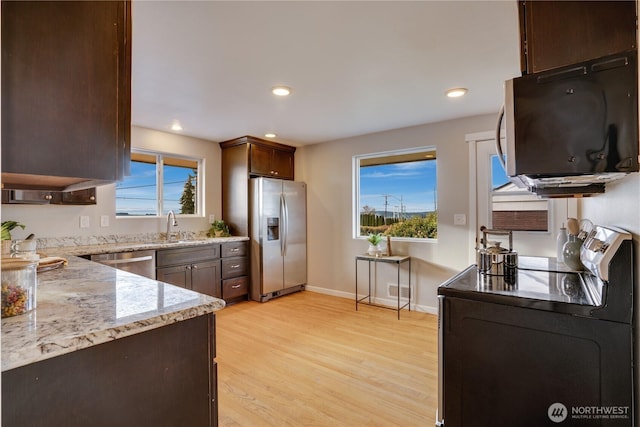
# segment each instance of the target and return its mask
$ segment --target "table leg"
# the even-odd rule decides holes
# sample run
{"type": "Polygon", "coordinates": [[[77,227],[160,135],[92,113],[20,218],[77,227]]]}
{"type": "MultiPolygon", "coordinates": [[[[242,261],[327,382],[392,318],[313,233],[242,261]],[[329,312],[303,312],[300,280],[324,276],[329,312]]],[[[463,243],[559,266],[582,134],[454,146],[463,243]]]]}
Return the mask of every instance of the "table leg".
{"type": "Polygon", "coordinates": [[[397,266],[397,315],[398,321],[400,318],[400,296],[401,292],[400,281],[400,264],[398,261],[397,266]]]}
{"type": "Polygon", "coordinates": [[[408,287],[409,285],[408,294],[408,307],[410,312],[411,310],[411,266],[411,258],[409,258],[408,263],[409,261],[408,276],[408,287]]]}
{"type": "Polygon", "coordinates": [[[355,264],[355,304],[356,312],[358,309],[358,260],[356,257],[355,264]]]}
{"type": "MultiPolygon", "coordinates": [[[[369,279],[368,282],[368,303],[371,304],[371,262],[369,259],[368,264],[369,279]]],[[[377,264],[374,263],[374,267],[376,268],[377,264]]],[[[376,269],[376,273],[377,275],[377,271],[376,269]]]]}

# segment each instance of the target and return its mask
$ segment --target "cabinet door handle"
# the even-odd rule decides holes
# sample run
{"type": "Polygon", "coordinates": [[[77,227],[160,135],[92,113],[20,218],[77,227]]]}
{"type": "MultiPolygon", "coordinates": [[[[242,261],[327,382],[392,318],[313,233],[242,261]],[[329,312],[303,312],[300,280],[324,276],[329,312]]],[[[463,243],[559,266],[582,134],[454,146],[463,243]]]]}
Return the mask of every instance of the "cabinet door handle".
{"type": "Polygon", "coordinates": [[[197,265],[193,265],[192,267],[193,269],[197,269],[199,267],[197,265]]]}
{"type": "Polygon", "coordinates": [[[189,270],[193,267],[190,266],[185,266],[185,269],[189,270]]]}
{"type": "Polygon", "coordinates": [[[239,248],[233,248],[229,251],[234,252],[238,252],[239,250],[239,248]]]}
{"type": "Polygon", "coordinates": [[[240,267],[240,265],[238,264],[234,265],[231,265],[230,268],[236,269],[240,267]]]}
{"type": "Polygon", "coordinates": [[[239,284],[238,285],[234,285],[233,284],[232,289],[237,289],[241,287],[241,285],[239,284]]]}

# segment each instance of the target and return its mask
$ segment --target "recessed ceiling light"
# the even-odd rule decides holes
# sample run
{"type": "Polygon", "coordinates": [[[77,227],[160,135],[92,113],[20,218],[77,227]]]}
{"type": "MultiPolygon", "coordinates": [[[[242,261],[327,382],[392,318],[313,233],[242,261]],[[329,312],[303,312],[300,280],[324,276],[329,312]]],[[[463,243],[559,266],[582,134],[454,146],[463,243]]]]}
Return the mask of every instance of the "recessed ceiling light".
{"type": "Polygon", "coordinates": [[[276,136],[276,134],[274,133],[266,133],[264,136],[267,138],[275,138],[276,136]]]}
{"type": "Polygon", "coordinates": [[[454,98],[460,97],[466,94],[469,91],[465,88],[454,88],[447,90],[445,93],[447,97],[454,98]]]}
{"type": "Polygon", "coordinates": [[[171,130],[175,131],[179,131],[183,130],[183,129],[179,121],[174,121],[171,127],[171,130]]]}
{"type": "Polygon", "coordinates": [[[277,96],[288,96],[292,91],[290,87],[284,86],[276,86],[272,88],[272,93],[277,96]]]}

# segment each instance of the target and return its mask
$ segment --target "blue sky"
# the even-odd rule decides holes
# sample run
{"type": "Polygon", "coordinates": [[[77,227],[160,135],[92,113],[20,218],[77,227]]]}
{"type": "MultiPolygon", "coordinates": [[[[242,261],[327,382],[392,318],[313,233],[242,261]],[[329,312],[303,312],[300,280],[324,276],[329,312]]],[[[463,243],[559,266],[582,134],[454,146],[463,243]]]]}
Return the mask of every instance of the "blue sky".
{"type": "Polygon", "coordinates": [[[362,167],[360,171],[360,207],[367,205],[374,208],[378,211],[384,211],[385,200],[387,194],[388,212],[399,211],[401,202],[405,207],[405,212],[419,212],[435,210],[437,197],[436,160],[426,160],[413,162],[396,164],[362,167]]]}
{"type": "MultiPolygon", "coordinates": [[[[385,195],[387,195],[387,212],[398,212],[402,200],[406,212],[419,212],[436,210],[435,205],[437,197],[436,160],[431,160],[406,163],[362,167],[360,173],[360,207],[367,205],[374,208],[378,211],[384,211],[385,201],[385,195]]],[[[509,180],[497,156],[492,156],[491,162],[492,172],[492,188],[496,188],[510,181],[509,180]]]]}
{"type": "MultiPolygon", "coordinates": [[[[156,165],[133,161],[131,161],[131,175],[116,184],[116,212],[127,212],[133,215],[156,215],[156,165]]],[[[164,165],[164,198],[163,215],[172,209],[177,213],[181,211],[179,201],[181,196],[189,173],[194,174],[190,168],[170,166],[164,165]]]]}
{"type": "Polygon", "coordinates": [[[497,155],[493,155],[491,158],[492,180],[492,190],[510,181],[509,180],[503,167],[501,164],[497,155]]]}

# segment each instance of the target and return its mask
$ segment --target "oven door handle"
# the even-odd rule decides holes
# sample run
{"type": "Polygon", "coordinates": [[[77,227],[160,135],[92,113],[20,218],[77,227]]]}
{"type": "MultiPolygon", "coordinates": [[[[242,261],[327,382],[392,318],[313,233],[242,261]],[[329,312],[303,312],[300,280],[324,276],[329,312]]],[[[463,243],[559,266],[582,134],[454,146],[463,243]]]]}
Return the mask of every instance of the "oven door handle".
{"type": "Polygon", "coordinates": [[[438,402],[435,426],[438,427],[445,427],[444,416],[444,350],[443,352],[444,337],[445,296],[443,295],[438,295],[438,402]]]}

